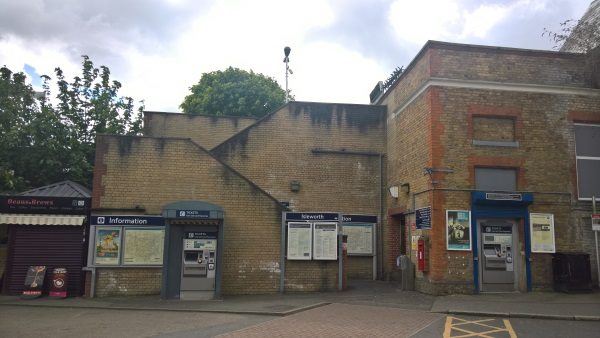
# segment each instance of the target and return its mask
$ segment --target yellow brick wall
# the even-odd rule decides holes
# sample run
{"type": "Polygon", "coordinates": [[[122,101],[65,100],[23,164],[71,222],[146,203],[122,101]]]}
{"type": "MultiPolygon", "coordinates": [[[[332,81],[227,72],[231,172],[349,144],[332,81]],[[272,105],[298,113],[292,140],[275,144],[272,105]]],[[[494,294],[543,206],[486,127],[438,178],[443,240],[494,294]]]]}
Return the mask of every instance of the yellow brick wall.
{"type": "Polygon", "coordinates": [[[216,160],[189,140],[183,139],[160,139],[144,137],[123,137],[101,136],[97,142],[97,151],[94,188],[94,208],[120,209],[132,208],[138,205],[144,208],[147,214],[160,214],[164,205],[180,200],[200,200],[224,207],[224,264],[222,290],[224,294],[244,294],[277,292],[279,283],[280,231],[281,209],[277,202],[216,160]]]}
{"type": "MultiPolygon", "coordinates": [[[[315,154],[311,150],[319,149],[379,154],[384,151],[384,137],[385,109],[380,106],[293,102],[211,151],[214,155],[230,165],[281,201],[289,202],[291,210],[308,212],[329,211],[356,214],[380,215],[380,156],[371,156],[344,154],[315,154]],[[300,182],[300,192],[292,192],[289,185],[293,181],[300,182]]],[[[327,276],[330,284],[325,283],[314,290],[336,285],[337,262],[288,262],[286,277],[290,280],[286,284],[291,289],[302,289],[308,279],[318,276],[327,276]]],[[[364,262],[352,256],[349,260],[349,269],[363,269],[364,262]]]]}
{"type": "Polygon", "coordinates": [[[144,135],[154,137],[169,137],[190,138],[195,142],[204,147],[210,149],[224,141],[241,130],[254,123],[257,119],[249,117],[238,117],[197,115],[174,113],[150,112],[144,112],[144,135]]]}

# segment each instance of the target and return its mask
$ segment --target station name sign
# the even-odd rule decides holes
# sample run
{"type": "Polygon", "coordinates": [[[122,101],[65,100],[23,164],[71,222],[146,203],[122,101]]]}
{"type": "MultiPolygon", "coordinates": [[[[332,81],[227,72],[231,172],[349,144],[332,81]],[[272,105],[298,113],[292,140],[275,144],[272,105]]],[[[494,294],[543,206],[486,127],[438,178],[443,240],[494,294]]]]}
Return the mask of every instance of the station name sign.
{"type": "MultiPolygon", "coordinates": [[[[286,221],[338,221],[338,213],[286,213],[286,221]]],[[[377,223],[377,216],[369,215],[342,215],[343,222],[352,223],[377,223]]]]}
{"type": "Polygon", "coordinates": [[[286,213],[286,220],[303,221],[338,221],[338,213],[286,213]]]}
{"type": "Polygon", "coordinates": [[[88,210],[90,203],[90,198],[42,197],[16,196],[0,196],[0,212],[9,213],[17,213],[21,212],[32,213],[47,213],[51,214],[56,213],[84,213],[88,210]]]}
{"type": "Polygon", "coordinates": [[[485,196],[486,200],[490,200],[511,201],[521,201],[524,199],[523,198],[522,194],[501,193],[486,193],[485,196]]]}
{"type": "Polygon", "coordinates": [[[101,226],[104,225],[110,226],[119,225],[148,226],[164,226],[164,218],[160,216],[133,216],[127,215],[123,216],[109,215],[103,216],[91,216],[92,224],[101,226]]]}

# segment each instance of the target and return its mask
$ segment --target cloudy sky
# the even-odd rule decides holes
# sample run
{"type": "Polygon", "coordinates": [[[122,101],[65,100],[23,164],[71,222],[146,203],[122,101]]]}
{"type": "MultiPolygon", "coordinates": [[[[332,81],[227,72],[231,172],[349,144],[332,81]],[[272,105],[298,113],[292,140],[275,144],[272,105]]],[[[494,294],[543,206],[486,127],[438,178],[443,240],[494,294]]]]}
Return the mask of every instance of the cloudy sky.
{"type": "Polygon", "coordinates": [[[385,79],[396,66],[407,66],[426,40],[432,40],[538,49],[551,49],[554,43],[541,35],[545,27],[557,31],[561,21],[580,18],[592,0],[321,0],[317,1],[257,0],[248,1],[186,0],[0,0],[0,64],[28,74],[34,86],[39,84],[38,74],[49,74],[59,65],[70,78],[80,71],[81,54],[89,55],[96,65],[106,65],[111,69],[113,78],[123,83],[122,94],[145,100],[147,110],[176,111],[192,85],[198,81],[203,73],[234,66],[271,76],[284,86],[283,46],[291,46],[290,65],[294,72],[290,79],[290,87],[297,100],[335,102],[368,103],[368,96],[377,81],[385,79]]]}

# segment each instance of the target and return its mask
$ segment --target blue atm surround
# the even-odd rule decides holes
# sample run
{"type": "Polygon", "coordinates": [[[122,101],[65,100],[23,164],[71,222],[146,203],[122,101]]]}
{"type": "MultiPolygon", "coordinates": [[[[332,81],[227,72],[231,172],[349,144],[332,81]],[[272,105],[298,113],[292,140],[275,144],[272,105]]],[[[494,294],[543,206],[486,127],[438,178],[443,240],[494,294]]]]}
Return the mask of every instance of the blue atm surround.
{"type": "Polygon", "coordinates": [[[484,218],[505,218],[522,219],[524,224],[525,244],[525,262],[527,291],[532,291],[532,286],[530,260],[530,240],[529,215],[528,207],[533,201],[533,195],[529,193],[516,194],[521,196],[520,200],[504,200],[486,199],[486,192],[480,191],[474,191],[471,196],[472,201],[471,210],[472,215],[471,226],[473,245],[473,255],[474,259],[473,270],[474,280],[476,293],[480,293],[479,278],[479,257],[478,238],[477,219],[484,218]]]}

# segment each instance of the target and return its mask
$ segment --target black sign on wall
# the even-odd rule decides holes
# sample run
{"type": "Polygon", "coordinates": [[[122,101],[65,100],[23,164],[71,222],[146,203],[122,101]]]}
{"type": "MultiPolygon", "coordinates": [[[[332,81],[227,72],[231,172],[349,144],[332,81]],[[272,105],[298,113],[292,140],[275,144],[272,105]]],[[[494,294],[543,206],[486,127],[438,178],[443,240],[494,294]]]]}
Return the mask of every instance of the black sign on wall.
{"type": "Polygon", "coordinates": [[[431,229],[431,208],[429,205],[428,207],[417,209],[415,211],[416,225],[416,229],[431,229]]]}
{"type": "Polygon", "coordinates": [[[21,213],[44,214],[86,214],[90,206],[90,198],[44,197],[12,196],[0,196],[0,212],[5,213],[21,213]]]}

